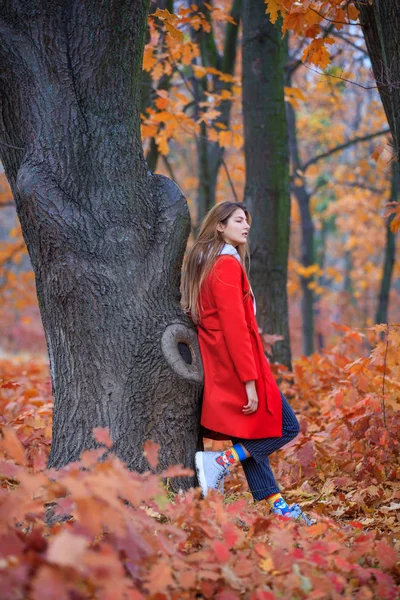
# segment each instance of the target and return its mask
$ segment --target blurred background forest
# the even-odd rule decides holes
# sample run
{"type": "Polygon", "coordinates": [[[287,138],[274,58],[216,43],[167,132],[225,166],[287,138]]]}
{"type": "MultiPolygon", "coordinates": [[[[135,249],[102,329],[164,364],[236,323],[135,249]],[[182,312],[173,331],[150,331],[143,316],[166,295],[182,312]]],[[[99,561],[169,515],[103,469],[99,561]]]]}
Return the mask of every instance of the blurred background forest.
{"type": "MultiPolygon", "coordinates": [[[[288,286],[292,358],[318,351],[338,340],[338,324],[351,328],[366,328],[381,322],[399,322],[400,269],[394,258],[398,236],[390,230],[388,203],[397,201],[398,184],[389,131],[360,28],[355,24],[330,23],[326,20],[318,25],[323,34],[326,26],[327,45],[310,50],[310,41],[293,31],[287,32],[288,44],[285,71],[285,99],[289,131],[291,204],[288,286]],[[312,310],[312,319],[305,324],[305,302],[312,310]]],[[[244,199],[245,161],[242,110],[242,78],[240,4],[238,0],[220,0],[213,4],[190,5],[169,0],[152,5],[143,64],[141,113],[144,150],[150,168],[175,180],[188,200],[193,226],[190,244],[202,215],[215,201],[244,199]]],[[[36,296],[34,277],[5,174],[0,172],[0,353],[46,354],[46,347],[36,296]]]]}

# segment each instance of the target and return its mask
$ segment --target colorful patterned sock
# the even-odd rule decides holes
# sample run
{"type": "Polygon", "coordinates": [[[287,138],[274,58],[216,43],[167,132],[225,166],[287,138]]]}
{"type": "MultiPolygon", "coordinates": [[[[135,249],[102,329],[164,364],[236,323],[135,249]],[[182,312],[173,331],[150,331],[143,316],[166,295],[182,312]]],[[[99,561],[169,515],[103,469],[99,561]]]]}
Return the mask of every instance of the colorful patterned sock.
{"type": "Polygon", "coordinates": [[[264,499],[268,502],[268,503],[272,511],[273,510],[279,510],[279,513],[283,515],[291,510],[289,506],[280,493],[276,493],[264,499]]]}
{"type": "Polygon", "coordinates": [[[246,458],[244,451],[240,444],[235,444],[234,446],[229,448],[222,453],[216,458],[216,462],[221,465],[229,468],[229,466],[237,462],[246,458]]]}

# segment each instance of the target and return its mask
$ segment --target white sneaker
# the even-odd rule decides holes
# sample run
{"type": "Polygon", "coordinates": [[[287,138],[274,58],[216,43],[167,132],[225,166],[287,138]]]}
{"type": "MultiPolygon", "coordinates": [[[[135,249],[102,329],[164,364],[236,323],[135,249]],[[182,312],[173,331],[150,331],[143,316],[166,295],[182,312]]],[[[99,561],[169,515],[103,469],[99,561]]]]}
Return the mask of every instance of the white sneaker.
{"type": "Polygon", "coordinates": [[[195,457],[195,463],[198,481],[204,497],[206,497],[209,489],[216,489],[222,493],[223,493],[223,481],[225,477],[229,472],[229,469],[225,466],[219,464],[215,459],[222,454],[219,452],[210,452],[196,452],[195,457]]]}

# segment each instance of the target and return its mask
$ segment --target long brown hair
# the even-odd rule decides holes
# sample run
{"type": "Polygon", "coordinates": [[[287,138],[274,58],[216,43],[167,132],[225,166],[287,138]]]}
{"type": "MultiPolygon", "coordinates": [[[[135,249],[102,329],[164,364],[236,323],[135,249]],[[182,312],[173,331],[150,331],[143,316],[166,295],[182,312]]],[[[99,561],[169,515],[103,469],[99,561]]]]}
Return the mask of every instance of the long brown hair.
{"type": "MultiPolygon", "coordinates": [[[[233,213],[239,208],[244,211],[248,223],[251,224],[251,216],[245,205],[240,202],[225,201],[217,204],[208,212],[203,221],[197,238],[187,255],[184,268],[181,304],[184,310],[189,313],[191,318],[195,324],[199,324],[199,294],[202,284],[209,273],[225,243],[222,233],[217,230],[218,223],[226,225],[233,213]]],[[[247,241],[245,244],[240,244],[237,249],[247,274],[250,260],[247,241]]]]}

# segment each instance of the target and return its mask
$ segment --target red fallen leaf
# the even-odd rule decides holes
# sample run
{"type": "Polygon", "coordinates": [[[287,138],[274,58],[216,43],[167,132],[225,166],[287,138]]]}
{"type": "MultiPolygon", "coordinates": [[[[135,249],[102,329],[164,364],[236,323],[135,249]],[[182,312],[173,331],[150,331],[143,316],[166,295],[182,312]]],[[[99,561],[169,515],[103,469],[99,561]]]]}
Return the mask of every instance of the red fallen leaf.
{"type": "Polygon", "coordinates": [[[389,545],[385,539],[381,539],[380,541],[376,543],[376,547],[377,555],[380,565],[385,569],[389,569],[393,568],[396,564],[398,559],[396,551],[389,545]]]}
{"type": "Polygon", "coordinates": [[[222,590],[222,591],[218,593],[217,598],[219,600],[240,600],[240,596],[236,593],[230,590],[222,590]]]}
{"type": "Polygon", "coordinates": [[[271,592],[267,591],[257,591],[250,596],[250,600],[276,600],[276,596],[271,592]]]}
{"type": "Polygon", "coordinates": [[[27,549],[33,550],[34,551],[40,553],[44,552],[47,548],[49,542],[44,538],[42,533],[38,530],[33,530],[26,536],[25,541],[27,549]]]}
{"type": "Polygon", "coordinates": [[[296,460],[304,467],[310,465],[315,459],[314,455],[314,451],[313,442],[308,441],[301,446],[298,450],[296,454],[296,460]]]}
{"type": "Polygon", "coordinates": [[[24,548],[24,542],[20,538],[16,531],[11,530],[6,533],[0,535],[0,557],[6,557],[12,555],[19,557],[22,555],[24,548]]]}
{"type": "Polygon", "coordinates": [[[375,578],[376,578],[378,584],[376,592],[376,597],[381,599],[394,600],[396,597],[398,589],[393,579],[389,574],[383,573],[377,569],[371,569],[375,578]]]}
{"type": "Polygon", "coordinates": [[[22,385],[22,384],[15,381],[7,381],[4,383],[0,383],[0,388],[7,389],[11,389],[22,385]]]}
{"type": "Polygon", "coordinates": [[[60,516],[69,515],[73,512],[75,506],[74,499],[70,496],[66,497],[62,497],[57,501],[57,505],[55,509],[55,514],[60,516]]]}
{"type": "Polygon", "coordinates": [[[171,566],[165,562],[161,562],[153,566],[149,574],[150,576],[149,580],[144,584],[147,589],[152,596],[166,591],[166,588],[173,585],[173,580],[172,575],[171,566]]]}
{"type": "Polygon", "coordinates": [[[158,456],[160,445],[157,443],[150,440],[147,440],[144,445],[144,451],[143,453],[147,460],[151,468],[156,469],[158,462],[158,456]]]}
{"type": "Polygon", "coordinates": [[[134,590],[128,589],[130,590],[126,590],[127,599],[130,600],[145,600],[145,598],[138,590],[134,590]]]}
{"type": "Polygon", "coordinates": [[[17,478],[17,475],[19,471],[19,467],[14,463],[9,461],[2,460],[1,462],[0,460],[0,475],[4,477],[12,479],[17,478]]]}
{"type": "Polygon", "coordinates": [[[87,541],[85,537],[74,534],[67,530],[64,530],[53,539],[50,541],[47,553],[47,559],[50,563],[54,563],[63,566],[69,566],[74,567],[80,563],[87,545],[87,541]]]}
{"type": "Polygon", "coordinates": [[[195,571],[191,571],[188,570],[184,571],[180,571],[179,576],[179,581],[182,588],[186,590],[191,588],[195,588],[196,584],[196,575],[195,571]]]}
{"type": "Polygon", "coordinates": [[[364,525],[362,523],[355,521],[350,521],[350,523],[348,523],[354,527],[354,528],[363,529],[364,529],[364,525]]]}
{"type": "Polygon", "coordinates": [[[31,592],[32,600],[41,600],[53,598],[57,598],[57,600],[68,600],[71,598],[63,573],[56,569],[45,565],[38,570],[33,581],[31,592]]]}
{"type": "Polygon", "coordinates": [[[229,550],[226,543],[222,542],[218,540],[215,540],[212,545],[216,555],[219,560],[224,563],[227,562],[230,556],[229,550]]]}
{"type": "Polygon", "coordinates": [[[237,540],[238,539],[238,535],[237,528],[232,524],[234,523],[228,523],[223,526],[223,532],[225,541],[228,547],[228,548],[232,548],[237,540]]]}
{"type": "Polygon", "coordinates": [[[0,442],[0,446],[4,449],[10,458],[14,459],[16,463],[23,465],[27,463],[24,449],[15,432],[11,427],[3,426],[1,430],[2,438],[0,442]]]}
{"type": "Polygon", "coordinates": [[[108,427],[98,427],[93,429],[93,436],[97,442],[102,444],[109,448],[111,448],[113,444],[113,442],[110,436],[108,427]]]}

